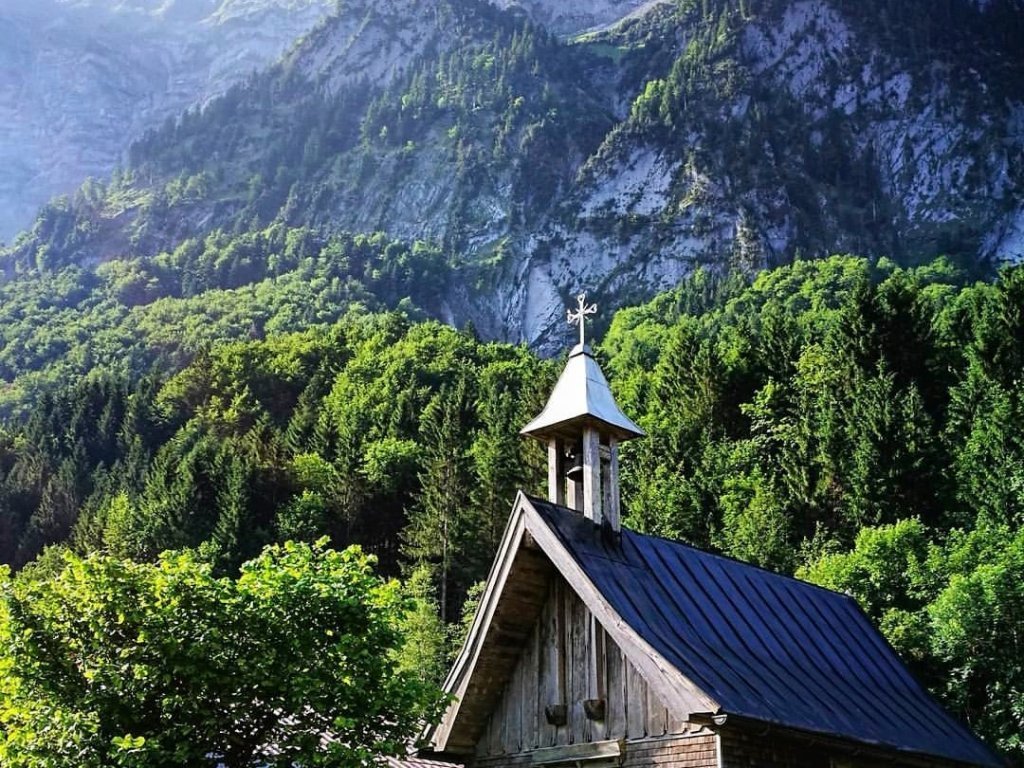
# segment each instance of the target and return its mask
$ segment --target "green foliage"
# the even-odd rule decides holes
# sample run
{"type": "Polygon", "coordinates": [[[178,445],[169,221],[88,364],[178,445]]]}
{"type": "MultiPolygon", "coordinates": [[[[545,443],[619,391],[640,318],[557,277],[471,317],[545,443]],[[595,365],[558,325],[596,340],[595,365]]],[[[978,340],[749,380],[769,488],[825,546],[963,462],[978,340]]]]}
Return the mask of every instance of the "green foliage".
{"type": "Polygon", "coordinates": [[[1024,622],[1024,533],[1019,529],[996,528],[953,537],[947,548],[943,588],[926,608],[931,630],[931,649],[948,672],[942,684],[947,699],[976,725],[980,733],[1020,764],[1024,759],[1024,675],[1020,630],[1024,622]]]}
{"type": "MultiPolygon", "coordinates": [[[[652,438],[629,448],[624,478],[627,505],[635,525],[705,545],[715,544],[740,557],[788,571],[799,563],[793,557],[806,543],[851,545],[860,528],[918,514],[927,524],[946,524],[963,514],[963,505],[939,490],[947,487],[947,468],[968,457],[960,440],[944,441],[951,407],[957,396],[956,371],[967,373],[972,321],[977,329],[987,326],[982,302],[966,320],[962,312],[981,298],[1000,299],[983,287],[962,288],[956,275],[940,267],[904,271],[882,263],[875,269],[861,259],[839,258],[805,263],[763,274],[746,289],[730,289],[709,312],[681,315],[665,300],[618,316],[605,344],[632,362],[625,395],[652,438]],[[637,328],[654,340],[644,353],[623,338],[637,328]],[[954,337],[950,337],[952,317],[959,317],[954,337]]],[[[686,304],[682,297],[702,289],[702,276],[678,290],[677,306],[686,304]]],[[[611,370],[627,368],[612,357],[611,370]]]]}
{"type": "Polygon", "coordinates": [[[12,384],[0,394],[0,411],[16,411],[54,381],[65,382],[101,371],[134,378],[154,368],[160,371],[177,370],[205,347],[222,340],[256,338],[332,324],[350,311],[394,308],[406,300],[414,314],[419,306],[435,312],[448,272],[448,262],[438,249],[423,242],[405,244],[380,235],[321,235],[309,229],[276,226],[236,237],[218,231],[201,240],[187,240],[174,251],[147,258],[106,262],[94,270],[75,267],[30,273],[0,287],[1,338],[0,377],[12,384]]]}
{"type": "MultiPolygon", "coordinates": [[[[849,256],[777,268],[754,279],[697,272],[674,291],[616,315],[599,353],[622,405],[649,434],[623,448],[622,478],[626,519],[634,528],[679,538],[851,593],[931,688],[1009,755],[1019,760],[1020,703],[1015,638],[1021,625],[1017,590],[1024,448],[1020,436],[1024,323],[1020,317],[1022,269],[1007,269],[994,284],[972,284],[945,260],[908,270],[849,256]]],[[[100,549],[153,563],[166,548],[198,548],[215,575],[232,575],[270,541],[331,539],[337,546],[359,543],[378,556],[386,573],[406,573],[413,607],[407,618],[400,664],[436,682],[466,627],[459,610],[473,605],[500,537],[515,489],[539,490],[545,457],[517,430],[542,407],[556,369],[520,348],[483,342],[435,323],[413,323],[399,314],[352,313],[330,327],[209,346],[171,377],[122,378],[98,374],[54,391],[0,432],[0,544],[4,560],[20,568],[53,543],[84,553],[100,549]]],[[[52,575],[57,555],[47,554],[24,571],[52,575]]]]}
{"type": "Polygon", "coordinates": [[[238,579],[216,578],[210,566],[188,553],[165,553],[155,564],[137,564],[99,555],[83,558],[65,554],[63,569],[51,579],[3,580],[0,607],[0,758],[5,766],[144,766],[373,765],[382,754],[401,754],[426,717],[436,716],[443,701],[438,688],[399,668],[400,631],[407,606],[396,584],[374,576],[371,560],[354,548],[338,553],[320,544],[273,547],[242,567],[238,579]]]}
{"type": "Polygon", "coordinates": [[[411,325],[398,315],[355,315],[330,328],[214,346],[167,380],[145,378],[133,385],[111,377],[71,386],[41,400],[22,425],[0,435],[0,557],[20,567],[49,544],[71,541],[83,553],[102,548],[129,558],[153,560],[163,549],[208,546],[221,572],[232,572],[269,542],[292,539],[310,542],[328,534],[339,546],[357,542],[378,554],[386,571],[395,573],[403,530],[411,561],[438,564],[447,615],[456,615],[466,588],[485,575],[516,488],[538,486],[543,462],[538,448],[518,440],[517,428],[541,407],[553,370],[521,349],[479,342],[438,324],[411,325]],[[438,516],[455,515],[449,537],[438,537],[438,516]],[[405,532],[409,509],[414,525],[405,532]],[[451,550],[433,551],[445,541],[451,550]]]}
{"type": "Polygon", "coordinates": [[[1018,637],[1024,625],[1020,589],[1022,507],[1021,370],[1024,341],[1020,268],[1006,269],[994,284],[971,284],[944,260],[911,270],[844,256],[764,272],[745,287],[733,285],[687,311],[706,290],[707,277],[700,274],[648,305],[618,313],[604,342],[614,387],[650,436],[624,450],[623,483],[627,520],[634,527],[687,540],[851,594],[931,689],[1016,762],[1024,764],[1020,737],[1024,704],[1018,637]]]}

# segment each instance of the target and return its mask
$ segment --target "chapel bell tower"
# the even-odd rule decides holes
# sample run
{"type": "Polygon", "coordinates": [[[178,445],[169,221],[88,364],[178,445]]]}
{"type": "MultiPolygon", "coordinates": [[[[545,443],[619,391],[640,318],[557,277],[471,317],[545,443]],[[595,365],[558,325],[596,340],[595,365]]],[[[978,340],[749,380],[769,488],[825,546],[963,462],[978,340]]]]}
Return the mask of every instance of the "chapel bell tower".
{"type": "Polygon", "coordinates": [[[607,522],[616,532],[620,527],[618,444],[627,440],[644,436],[644,432],[620,410],[585,338],[585,318],[597,311],[596,305],[586,306],[586,294],[578,296],[578,310],[567,312],[568,322],[579,325],[580,341],[572,350],[565,368],[559,378],[543,411],[520,432],[545,442],[548,448],[549,501],[577,510],[598,525],[607,522]]]}

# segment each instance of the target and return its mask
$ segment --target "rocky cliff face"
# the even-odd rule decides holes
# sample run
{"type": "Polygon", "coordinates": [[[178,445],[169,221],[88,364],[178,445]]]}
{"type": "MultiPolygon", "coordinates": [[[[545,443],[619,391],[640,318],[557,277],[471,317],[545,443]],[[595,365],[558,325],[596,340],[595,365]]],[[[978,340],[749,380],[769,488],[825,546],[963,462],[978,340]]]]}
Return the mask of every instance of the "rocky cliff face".
{"type": "Polygon", "coordinates": [[[555,351],[563,345],[563,303],[582,287],[610,306],[645,297],[700,267],[754,270],[784,261],[845,251],[913,263],[946,253],[979,271],[1024,257],[1024,33],[1019,1],[918,0],[689,0],[673,3],[597,0],[575,4],[523,0],[502,11],[473,0],[347,2],[339,14],[293,49],[283,63],[177,124],[149,136],[133,149],[131,177],[103,201],[47,213],[13,256],[25,264],[151,257],[186,238],[222,227],[235,231],[276,221],[437,241],[451,254],[454,278],[432,311],[456,325],[471,320],[481,333],[555,351]]]}
{"type": "MultiPolygon", "coordinates": [[[[919,29],[899,42],[887,37],[888,26],[914,29],[909,21],[880,18],[876,7],[859,14],[841,1],[799,0],[771,5],[720,20],[715,31],[648,4],[613,30],[577,46],[611,46],[628,60],[647,48],[668,48],[676,58],[668,72],[648,71],[616,129],[581,166],[574,185],[555,215],[520,239],[519,257],[503,276],[500,316],[483,311],[475,322],[492,330],[515,328],[519,340],[556,349],[565,297],[585,286],[614,302],[673,285],[698,265],[755,269],[803,256],[847,251],[914,261],[951,253],[972,264],[993,265],[1024,260],[1024,95],[1021,48],[1001,49],[984,35],[992,3],[974,7],[970,31],[949,51],[919,29]],[[972,57],[959,46],[979,46],[993,55],[972,57]],[[719,48],[700,62],[701,47],[719,48]]],[[[544,20],[558,6],[534,10],[544,20]]],[[[909,9],[909,20],[925,9],[909,9]]]]}
{"type": "Polygon", "coordinates": [[[105,178],[120,160],[130,141],[191,105],[221,94],[232,84],[276,60],[300,36],[311,30],[333,6],[332,0],[8,0],[0,5],[0,168],[0,241],[8,240],[30,222],[40,205],[55,195],[73,192],[87,176],[105,178]]]}
{"type": "Polygon", "coordinates": [[[613,25],[632,16],[640,15],[655,6],[672,0],[575,0],[569,3],[562,0],[495,0],[495,5],[504,9],[521,12],[537,23],[559,35],[572,36],[613,25]]]}

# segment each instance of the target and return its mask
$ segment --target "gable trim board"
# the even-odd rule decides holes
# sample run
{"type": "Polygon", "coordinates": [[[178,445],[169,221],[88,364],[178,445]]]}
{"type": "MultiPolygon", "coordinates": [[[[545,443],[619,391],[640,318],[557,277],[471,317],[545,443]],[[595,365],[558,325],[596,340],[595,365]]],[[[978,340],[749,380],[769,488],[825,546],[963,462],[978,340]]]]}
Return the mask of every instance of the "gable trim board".
{"type": "Polygon", "coordinates": [[[520,650],[541,609],[546,592],[539,579],[542,560],[568,584],[656,695],[681,719],[698,722],[726,715],[725,729],[754,726],[847,745],[859,744],[911,758],[915,755],[954,763],[993,766],[1003,763],[923,691],[850,597],[672,542],[623,530],[620,536],[604,530],[569,509],[518,494],[479,609],[462,650],[444,686],[456,699],[430,737],[435,751],[470,755],[515,665],[501,644],[520,638],[520,650]],[[519,610],[502,609],[511,599],[519,610]],[[494,662],[504,652],[505,664],[494,662]]]}

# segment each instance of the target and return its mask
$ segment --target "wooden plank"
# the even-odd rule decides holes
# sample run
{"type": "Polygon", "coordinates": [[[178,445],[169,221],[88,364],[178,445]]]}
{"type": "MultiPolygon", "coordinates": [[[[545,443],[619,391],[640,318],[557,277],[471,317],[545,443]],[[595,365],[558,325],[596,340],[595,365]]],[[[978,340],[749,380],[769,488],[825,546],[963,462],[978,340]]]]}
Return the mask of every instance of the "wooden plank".
{"type": "Polygon", "coordinates": [[[646,714],[646,725],[645,729],[649,737],[657,737],[666,734],[667,711],[665,705],[661,702],[653,691],[650,686],[646,686],[647,691],[646,714]]]}
{"type": "Polygon", "coordinates": [[[606,650],[608,662],[607,673],[606,738],[618,739],[626,737],[626,707],[624,659],[619,648],[612,643],[606,642],[606,650]]]}
{"type": "Polygon", "coordinates": [[[590,697],[591,684],[589,670],[591,653],[590,648],[589,613],[581,601],[573,594],[570,602],[571,616],[572,651],[570,670],[571,681],[570,694],[570,709],[571,743],[592,740],[590,730],[591,721],[586,717],[583,706],[583,700],[590,697]]]}
{"type": "Polygon", "coordinates": [[[646,734],[646,719],[647,685],[643,677],[631,663],[627,662],[625,666],[626,678],[626,724],[627,738],[632,739],[644,738],[646,734]]]}
{"type": "Polygon", "coordinates": [[[572,724],[571,703],[572,688],[571,639],[571,621],[569,612],[571,605],[569,590],[563,581],[559,580],[557,588],[558,596],[555,607],[556,617],[556,630],[555,645],[557,660],[557,687],[558,695],[555,703],[569,706],[568,724],[557,727],[556,745],[567,745],[571,743],[572,724]]]}
{"type": "Polygon", "coordinates": [[[588,622],[588,630],[591,670],[590,697],[604,702],[605,713],[601,720],[589,720],[590,726],[589,740],[594,741],[602,740],[607,738],[607,664],[606,637],[603,629],[591,613],[586,611],[588,622]]]}
{"type": "Polygon", "coordinates": [[[668,734],[683,734],[689,732],[689,724],[681,714],[670,708],[667,708],[667,712],[666,729],[668,734]]]}
{"type": "Polygon", "coordinates": [[[504,754],[517,754],[520,750],[522,707],[522,664],[519,663],[508,685],[504,696],[505,702],[503,721],[502,745],[504,754]]]}
{"type": "Polygon", "coordinates": [[[501,696],[498,700],[497,705],[491,713],[490,722],[490,735],[487,751],[488,755],[496,756],[503,754],[504,723],[505,725],[504,710],[505,697],[501,696]]]}
{"type": "Polygon", "coordinates": [[[616,740],[607,741],[591,742],[562,747],[556,747],[537,750],[531,755],[531,764],[536,765],[546,765],[558,763],[572,763],[580,761],[597,760],[605,760],[620,757],[625,753],[625,744],[616,740]]]}
{"type": "Polygon", "coordinates": [[[558,602],[560,576],[555,576],[548,591],[549,597],[541,617],[540,653],[541,657],[538,667],[538,704],[539,738],[540,746],[554,746],[557,742],[557,729],[548,723],[545,713],[546,707],[559,703],[557,659],[557,630],[556,609],[558,602]]]}
{"type": "Polygon", "coordinates": [[[560,580],[556,583],[555,626],[555,644],[557,687],[557,703],[565,704],[568,700],[570,695],[570,690],[568,678],[569,672],[569,637],[568,620],[569,590],[564,581],[560,580]]]}
{"type": "Polygon", "coordinates": [[[539,656],[538,651],[540,632],[542,622],[538,622],[525,649],[521,664],[522,671],[521,680],[521,715],[520,736],[521,750],[530,750],[539,747],[539,730],[537,721],[539,656]]]}
{"type": "Polygon", "coordinates": [[[589,619],[591,676],[592,680],[591,694],[593,698],[602,699],[606,698],[606,679],[607,667],[605,633],[593,615],[588,613],[589,619]]]}

